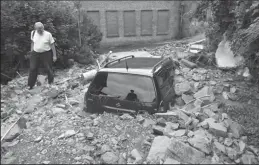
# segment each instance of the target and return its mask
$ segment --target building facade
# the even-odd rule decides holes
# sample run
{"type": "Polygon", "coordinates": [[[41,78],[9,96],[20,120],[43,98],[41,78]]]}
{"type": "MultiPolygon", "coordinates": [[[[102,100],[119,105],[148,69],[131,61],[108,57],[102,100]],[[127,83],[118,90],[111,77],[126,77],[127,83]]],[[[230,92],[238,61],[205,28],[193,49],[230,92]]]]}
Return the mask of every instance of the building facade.
{"type": "Polygon", "coordinates": [[[101,45],[123,45],[131,43],[140,42],[159,41],[163,40],[176,38],[178,36],[179,28],[180,15],[179,13],[180,1],[172,1],[166,0],[162,1],[158,0],[148,1],[135,0],[129,1],[117,0],[99,1],[101,0],[93,1],[89,0],[87,1],[83,1],[81,2],[83,10],[86,10],[88,15],[97,26],[103,34],[101,45]]]}

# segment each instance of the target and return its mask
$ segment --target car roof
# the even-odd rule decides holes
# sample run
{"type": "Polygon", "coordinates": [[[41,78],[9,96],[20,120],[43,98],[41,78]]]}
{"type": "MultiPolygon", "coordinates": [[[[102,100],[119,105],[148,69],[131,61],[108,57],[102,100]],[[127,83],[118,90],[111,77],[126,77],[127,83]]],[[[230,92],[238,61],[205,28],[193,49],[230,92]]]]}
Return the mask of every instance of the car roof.
{"type": "Polygon", "coordinates": [[[129,58],[125,60],[125,59],[122,60],[111,64],[107,66],[109,67],[107,68],[126,68],[126,62],[129,69],[130,68],[144,68],[148,69],[151,68],[160,61],[161,61],[161,58],[145,57],[136,57],[132,58],[129,58]]]}
{"type": "Polygon", "coordinates": [[[161,57],[157,57],[155,56],[153,57],[137,57],[125,59],[122,60],[111,64],[99,70],[99,72],[110,72],[115,73],[132,74],[145,76],[149,76],[152,77],[153,75],[152,69],[158,62],[162,60],[161,57]],[[127,68],[128,65],[128,70],[127,68]]]}
{"type": "Polygon", "coordinates": [[[99,72],[103,72],[116,73],[131,74],[146,76],[152,77],[153,76],[152,69],[153,68],[146,68],[142,69],[144,68],[139,69],[133,68],[128,68],[128,70],[125,68],[103,68],[99,70],[99,72]]]}

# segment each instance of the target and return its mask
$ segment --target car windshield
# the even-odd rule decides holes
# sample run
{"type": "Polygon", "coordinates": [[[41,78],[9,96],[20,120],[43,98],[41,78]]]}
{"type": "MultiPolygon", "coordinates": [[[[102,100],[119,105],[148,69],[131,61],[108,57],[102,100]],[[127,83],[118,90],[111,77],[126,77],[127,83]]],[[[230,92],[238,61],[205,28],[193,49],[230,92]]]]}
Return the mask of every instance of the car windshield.
{"type": "Polygon", "coordinates": [[[101,95],[107,95],[113,97],[115,97],[122,100],[137,101],[144,102],[154,102],[156,98],[156,96],[153,82],[151,78],[146,76],[133,75],[129,74],[112,73],[104,72],[99,72],[96,76],[89,90],[90,94],[101,95]]]}

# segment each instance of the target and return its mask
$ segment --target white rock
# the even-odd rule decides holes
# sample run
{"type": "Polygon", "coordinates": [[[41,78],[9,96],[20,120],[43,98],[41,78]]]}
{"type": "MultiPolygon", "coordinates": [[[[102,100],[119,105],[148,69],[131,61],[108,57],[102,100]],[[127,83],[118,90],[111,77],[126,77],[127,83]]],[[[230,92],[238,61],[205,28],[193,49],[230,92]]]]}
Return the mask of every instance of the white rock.
{"type": "Polygon", "coordinates": [[[62,134],[58,137],[59,139],[63,138],[67,138],[75,135],[77,133],[73,130],[67,130],[66,132],[62,134]]]}
{"type": "Polygon", "coordinates": [[[153,142],[148,155],[146,160],[149,162],[155,163],[159,163],[162,158],[164,161],[167,152],[167,148],[170,142],[170,139],[166,136],[158,136],[154,138],[153,142]]]}
{"type": "Polygon", "coordinates": [[[162,164],[180,164],[180,162],[172,158],[166,158],[165,162],[162,164]]]}
{"type": "Polygon", "coordinates": [[[226,137],[227,135],[227,128],[221,123],[215,123],[211,122],[207,124],[209,124],[209,129],[213,134],[217,136],[226,137]]]}
{"type": "Polygon", "coordinates": [[[182,164],[182,162],[184,163],[199,164],[205,160],[205,154],[202,152],[188,145],[183,142],[182,142],[175,138],[171,138],[170,140],[170,144],[168,148],[170,152],[171,152],[178,157],[181,161],[182,164]]]}
{"type": "Polygon", "coordinates": [[[185,135],[186,131],[185,129],[182,129],[175,131],[171,133],[169,133],[169,136],[174,137],[180,137],[185,135]]]}

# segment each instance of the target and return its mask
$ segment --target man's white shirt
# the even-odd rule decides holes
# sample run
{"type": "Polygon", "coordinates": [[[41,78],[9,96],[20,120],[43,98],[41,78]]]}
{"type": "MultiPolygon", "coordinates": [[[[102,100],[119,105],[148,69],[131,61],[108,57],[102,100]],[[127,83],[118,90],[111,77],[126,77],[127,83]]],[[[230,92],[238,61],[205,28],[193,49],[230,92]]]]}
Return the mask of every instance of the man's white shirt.
{"type": "Polygon", "coordinates": [[[38,33],[36,30],[33,37],[33,30],[31,33],[31,39],[33,42],[34,43],[33,48],[34,51],[40,53],[48,51],[51,49],[51,44],[53,44],[55,42],[53,38],[51,33],[47,31],[44,30],[42,35],[38,34],[38,33]]]}

